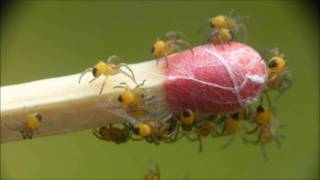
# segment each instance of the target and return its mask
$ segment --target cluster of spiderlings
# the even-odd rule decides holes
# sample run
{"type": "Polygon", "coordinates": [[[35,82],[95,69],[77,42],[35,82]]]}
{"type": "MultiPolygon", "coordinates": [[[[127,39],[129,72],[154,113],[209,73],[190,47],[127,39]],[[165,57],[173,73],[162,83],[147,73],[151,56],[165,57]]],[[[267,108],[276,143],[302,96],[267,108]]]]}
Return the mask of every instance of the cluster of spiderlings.
{"type": "MultiPolygon", "coordinates": [[[[145,80],[139,83],[135,79],[133,71],[127,65],[123,63],[116,65],[110,62],[117,56],[111,56],[106,63],[100,62],[93,68],[89,68],[83,72],[92,71],[94,78],[91,82],[103,74],[106,77],[122,73],[129,77],[134,83],[136,87],[130,87],[127,83],[123,82],[113,88],[122,88],[123,90],[116,98],[116,102],[119,106],[113,106],[112,112],[126,120],[120,125],[115,124],[102,127],[93,131],[94,135],[102,140],[114,142],[115,144],[125,143],[131,140],[143,140],[158,145],[161,143],[172,143],[184,138],[190,141],[199,141],[199,152],[203,151],[202,139],[208,137],[218,137],[229,136],[233,138],[235,134],[241,133],[243,141],[246,143],[261,145],[265,159],[267,159],[264,149],[264,145],[274,141],[280,145],[280,141],[283,136],[277,130],[283,126],[276,118],[275,108],[274,104],[284,91],[288,89],[292,84],[292,77],[287,68],[285,57],[276,48],[262,52],[261,55],[266,62],[267,66],[267,78],[263,94],[260,98],[260,102],[256,105],[249,105],[235,112],[227,113],[204,113],[194,109],[183,108],[178,112],[173,112],[166,105],[162,96],[148,92],[144,87],[145,80]],[[272,100],[269,94],[272,90],[279,93],[272,100]],[[120,67],[125,67],[130,73],[123,71],[120,67]],[[249,139],[255,134],[256,139],[249,139]],[[267,98],[267,104],[264,103],[264,98],[267,98]]],[[[219,15],[209,19],[210,29],[207,36],[208,43],[218,44],[222,44],[236,40],[235,35],[242,30],[246,36],[246,28],[241,22],[242,18],[239,16],[233,19],[233,12],[228,15],[219,15]]],[[[171,31],[166,33],[163,40],[157,40],[150,52],[157,58],[164,58],[167,66],[170,65],[169,55],[180,50],[184,47],[189,49],[193,53],[191,44],[186,41],[182,33],[171,31]]],[[[104,84],[103,84],[100,93],[102,92],[104,84]]],[[[228,142],[225,147],[231,143],[228,142]]]]}
{"type": "Polygon", "coordinates": [[[98,130],[94,130],[94,134],[102,140],[111,141],[117,144],[124,143],[130,140],[145,140],[150,143],[158,145],[162,142],[165,143],[173,143],[183,138],[183,137],[190,141],[199,141],[199,152],[203,152],[202,138],[211,137],[217,137],[232,136],[240,132],[244,132],[243,137],[244,142],[248,142],[262,145],[274,141],[280,144],[281,135],[276,130],[281,124],[275,119],[275,115],[271,108],[259,104],[255,109],[252,107],[245,108],[233,113],[228,114],[198,113],[188,109],[184,109],[178,114],[171,114],[165,120],[161,121],[151,118],[142,122],[135,122],[135,126],[130,123],[121,123],[124,127],[112,127],[115,125],[109,125],[109,127],[102,127],[98,130]],[[249,140],[247,136],[251,135],[257,132],[257,140],[249,140]],[[253,130],[247,130],[245,125],[254,126],[253,130]]]}
{"type": "MultiPolygon", "coordinates": [[[[152,105],[156,105],[155,101],[158,97],[147,93],[143,86],[144,81],[133,89],[124,83],[115,87],[125,89],[119,95],[117,99],[121,106],[119,109],[119,114],[126,114],[127,123],[122,123],[123,128],[110,126],[108,127],[102,127],[98,130],[94,130],[94,134],[102,140],[111,141],[117,144],[124,143],[130,140],[145,140],[150,143],[158,144],[162,143],[172,143],[178,141],[184,137],[190,141],[199,141],[199,152],[203,151],[202,138],[209,137],[215,137],[232,136],[240,132],[245,132],[241,134],[245,143],[261,144],[263,149],[264,144],[274,141],[280,145],[280,141],[282,137],[276,130],[282,126],[276,118],[275,110],[272,104],[279,96],[273,100],[266,94],[270,91],[275,90],[279,91],[279,94],[289,87],[290,82],[288,77],[291,77],[289,72],[285,68],[283,55],[280,61],[278,52],[276,55],[271,57],[268,63],[268,80],[265,89],[265,93],[268,100],[268,105],[263,105],[263,96],[257,107],[251,106],[241,109],[239,111],[227,114],[223,113],[218,114],[212,113],[206,113],[196,112],[190,109],[184,109],[178,113],[174,113],[169,111],[159,110],[159,108],[149,107],[152,105]],[[258,137],[254,140],[251,140],[247,137],[254,134],[258,137]],[[254,126],[251,130],[247,130],[247,126],[254,126]],[[272,88],[269,87],[269,84],[273,84],[272,88]],[[165,116],[162,112],[166,112],[165,116]],[[278,83],[271,83],[276,81],[278,83]]],[[[264,157],[267,158],[264,152],[264,157]]],[[[274,52],[275,50],[269,51],[274,52]]]]}
{"type": "Polygon", "coordinates": [[[287,89],[291,87],[293,80],[291,73],[287,70],[287,65],[284,54],[279,53],[278,48],[271,49],[261,52],[261,54],[267,65],[267,73],[268,77],[263,94],[260,98],[260,102],[256,108],[255,114],[250,118],[249,117],[250,122],[256,124],[254,129],[246,132],[247,135],[253,134],[257,136],[256,140],[249,139],[244,135],[242,139],[245,141],[243,142],[257,145],[261,145],[262,152],[265,160],[268,160],[264,147],[264,145],[274,141],[278,144],[278,147],[280,147],[280,142],[284,137],[284,135],[280,134],[279,129],[285,126],[276,118],[276,108],[274,104],[278,99],[287,89]],[[273,91],[277,91],[277,94],[272,100],[268,93],[273,91]],[[267,100],[266,106],[264,102],[264,98],[268,99],[267,100]]]}
{"type": "MultiPolygon", "coordinates": [[[[90,82],[90,83],[102,76],[105,78],[99,91],[100,95],[103,91],[107,78],[119,74],[123,74],[133,81],[134,87],[129,86],[127,83],[123,82],[113,88],[119,88],[123,90],[115,99],[117,106],[112,106],[112,112],[123,118],[124,122],[120,124],[111,124],[93,130],[93,134],[98,138],[102,140],[113,142],[117,144],[125,143],[131,140],[143,140],[158,145],[162,142],[165,143],[173,143],[183,138],[193,141],[199,141],[199,151],[203,151],[202,139],[208,137],[214,137],[231,136],[232,140],[235,134],[242,133],[242,139],[246,143],[261,145],[263,154],[267,160],[267,157],[264,149],[264,145],[273,141],[280,145],[280,142],[283,137],[278,131],[283,126],[276,117],[276,109],[274,105],[281,95],[292,85],[293,79],[287,67],[287,63],[284,54],[280,53],[278,49],[274,48],[260,53],[267,65],[267,79],[263,94],[260,98],[260,102],[256,105],[249,105],[235,112],[229,113],[205,113],[201,112],[196,109],[183,108],[178,112],[172,112],[163,99],[164,97],[158,94],[153,94],[143,87],[146,80],[137,83],[134,73],[127,64],[115,62],[121,59],[114,55],[109,57],[106,62],[100,61],[94,67],[88,68],[82,73],[79,79],[79,84],[84,74],[91,72],[94,78],[90,82]],[[273,91],[278,92],[273,99],[269,94],[273,91]],[[256,136],[256,139],[250,139],[250,136],[256,136]],[[252,130],[248,129],[248,126],[252,128],[252,130]],[[263,102],[266,98],[267,103],[263,102]]],[[[244,33],[246,42],[246,29],[242,21],[245,18],[237,15],[232,11],[229,15],[219,15],[209,19],[209,23],[210,29],[206,36],[206,42],[212,43],[216,45],[228,43],[235,40],[238,33],[242,31],[244,33]]],[[[152,47],[151,52],[157,59],[164,58],[168,68],[170,62],[169,55],[182,49],[187,48],[194,54],[191,44],[186,39],[181,32],[170,31],[164,35],[163,40],[157,40],[152,47]]],[[[10,125],[7,123],[8,128],[21,134],[23,139],[31,139],[38,130],[43,127],[42,123],[43,115],[39,112],[32,112],[27,114],[25,119],[10,125]]],[[[225,147],[230,144],[230,140],[225,147]]]]}

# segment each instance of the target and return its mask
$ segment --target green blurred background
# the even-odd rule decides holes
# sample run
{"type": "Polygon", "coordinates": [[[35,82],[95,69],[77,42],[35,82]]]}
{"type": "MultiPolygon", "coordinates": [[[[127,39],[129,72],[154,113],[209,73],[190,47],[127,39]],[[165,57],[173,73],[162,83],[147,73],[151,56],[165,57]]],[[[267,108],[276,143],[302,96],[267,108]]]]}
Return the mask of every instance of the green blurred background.
{"type": "Polygon", "coordinates": [[[196,34],[197,28],[209,17],[222,13],[227,14],[232,8],[241,14],[255,17],[246,22],[250,45],[258,50],[268,49],[276,46],[285,53],[289,63],[289,67],[295,78],[294,86],[278,101],[278,118],[289,126],[282,131],[287,137],[283,142],[281,149],[277,149],[274,143],[265,147],[270,160],[267,164],[264,160],[259,146],[244,145],[239,136],[227,150],[221,150],[221,146],[227,142],[228,138],[213,139],[209,138],[204,141],[204,153],[198,154],[198,144],[183,140],[174,144],[151,145],[144,142],[131,142],[121,145],[99,141],[92,135],[90,130],[38,139],[1,144],[1,179],[141,179],[151,160],[159,163],[162,179],[180,179],[189,174],[191,179],[312,179],[319,178],[319,29],[319,25],[310,5],[294,1],[269,1],[211,2],[207,1],[189,2],[155,1],[151,2],[141,1],[132,2],[126,1],[117,2],[107,1],[26,1],[12,4],[1,26],[1,86],[76,73],[96,63],[97,59],[106,57],[112,54],[121,55],[129,64],[153,58],[149,51],[153,41],[169,30],[175,30],[184,32],[192,44],[199,44],[203,37],[196,34]]]}

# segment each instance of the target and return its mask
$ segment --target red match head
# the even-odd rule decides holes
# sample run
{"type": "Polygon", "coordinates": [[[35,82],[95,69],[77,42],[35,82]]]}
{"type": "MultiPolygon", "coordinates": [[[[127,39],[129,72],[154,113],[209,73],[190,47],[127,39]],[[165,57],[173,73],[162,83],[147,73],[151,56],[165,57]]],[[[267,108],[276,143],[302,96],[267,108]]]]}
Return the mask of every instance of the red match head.
{"type": "Polygon", "coordinates": [[[216,113],[227,112],[232,112],[249,105],[256,101],[263,90],[266,79],[266,66],[260,56],[255,50],[244,44],[233,42],[232,43],[216,46],[209,44],[198,47],[168,56],[169,67],[167,68],[163,58],[160,62],[164,69],[167,78],[164,85],[166,96],[166,100],[171,110],[177,112],[184,108],[188,108],[203,112],[212,112],[216,113]]]}

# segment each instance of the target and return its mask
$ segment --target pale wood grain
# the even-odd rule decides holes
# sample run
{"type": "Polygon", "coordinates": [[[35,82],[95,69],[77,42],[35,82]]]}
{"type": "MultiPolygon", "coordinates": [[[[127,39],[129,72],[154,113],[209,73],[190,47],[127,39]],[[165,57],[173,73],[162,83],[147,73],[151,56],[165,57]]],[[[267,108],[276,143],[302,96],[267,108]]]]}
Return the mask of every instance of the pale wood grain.
{"type": "MultiPolygon", "coordinates": [[[[102,126],[108,123],[120,121],[121,119],[108,111],[103,104],[108,102],[109,97],[116,96],[120,93],[121,89],[112,89],[122,81],[129,82],[133,85],[128,78],[120,74],[113,77],[108,78],[106,85],[102,94],[98,94],[104,77],[102,77],[90,84],[88,82],[92,77],[92,73],[87,73],[80,84],[78,84],[80,74],[75,74],[67,76],[52,78],[25,83],[1,87],[1,142],[13,141],[22,139],[21,135],[17,131],[13,131],[10,127],[23,123],[25,116],[33,110],[35,110],[43,115],[43,123],[39,131],[34,137],[46,136],[50,135],[67,133],[102,126]]],[[[156,65],[155,61],[149,61],[147,62],[130,65],[136,76],[137,81],[140,82],[146,79],[145,87],[152,91],[156,91],[161,92],[164,79],[161,68],[156,65]]]]}

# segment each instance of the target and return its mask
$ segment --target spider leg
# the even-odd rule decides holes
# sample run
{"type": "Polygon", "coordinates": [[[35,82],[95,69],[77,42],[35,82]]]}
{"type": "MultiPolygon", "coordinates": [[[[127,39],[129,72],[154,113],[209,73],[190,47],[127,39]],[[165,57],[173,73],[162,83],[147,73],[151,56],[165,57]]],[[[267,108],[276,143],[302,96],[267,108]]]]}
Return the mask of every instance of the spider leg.
{"type": "MultiPolygon", "coordinates": [[[[214,28],[210,30],[205,37],[205,42],[208,42],[209,39],[207,38],[212,37],[212,38],[220,31],[216,28],[214,28]]],[[[213,41],[210,42],[213,43],[213,41]]]]}
{"type": "Polygon", "coordinates": [[[228,15],[229,18],[233,18],[236,13],[234,9],[231,9],[228,15]]]}
{"type": "Polygon", "coordinates": [[[277,96],[274,99],[274,101],[277,101],[285,91],[291,87],[293,83],[293,78],[287,71],[286,73],[281,81],[282,81],[280,87],[282,88],[279,88],[277,96]]]}
{"type": "Polygon", "coordinates": [[[271,99],[268,93],[269,92],[266,92],[264,93],[268,103],[271,108],[274,109],[274,107],[273,107],[271,99]]]}
{"type": "Polygon", "coordinates": [[[179,125],[175,131],[177,132],[173,133],[173,132],[169,134],[168,134],[167,138],[167,142],[170,143],[176,142],[176,141],[180,140],[182,136],[179,137],[179,125]]]}
{"type": "Polygon", "coordinates": [[[221,42],[222,47],[225,49],[226,48],[225,45],[226,43],[222,37],[220,36],[219,38],[221,42]]]}
{"type": "Polygon", "coordinates": [[[156,177],[157,175],[159,180],[160,178],[160,172],[158,164],[156,162],[155,167],[155,171],[156,177]]]}
{"type": "Polygon", "coordinates": [[[266,152],[264,144],[261,144],[261,148],[262,154],[264,158],[264,159],[267,163],[269,160],[269,159],[266,152]]]}
{"type": "Polygon", "coordinates": [[[221,148],[222,150],[223,148],[223,150],[227,148],[231,145],[235,138],[235,135],[232,135],[231,139],[230,137],[229,139],[221,148]]]}
{"type": "Polygon", "coordinates": [[[165,59],[167,69],[169,67],[168,58],[166,54],[164,57],[165,59]]]}
{"type": "Polygon", "coordinates": [[[98,77],[94,77],[93,79],[88,82],[91,83],[97,79],[98,79],[98,77]]]}
{"type": "Polygon", "coordinates": [[[219,125],[225,121],[226,120],[225,116],[221,116],[223,117],[218,117],[214,119],[214,123],[219,125]]]}
{"type": "Polygon", "coordinates": [[[134,137],[130,137],[131,140],[135,141],[139,141],[145,139],[141,137],[141,138],[134,137]]]}
{"type": "Polygon", "coordinates": [[[184,38],[184,36],[181,32],[175,31],[170,31],[165,34],[165,39],[167,40],[171,40],[184,38]]]}
{"type": "Polygon", "coordinates": [[[199,34],[200,34],[202,30],[203,30],[206,25],[208,25],[208,24],[210,21],[210,19],[206,21],[201,24],[197,32],[199,34]]]}
{"type": "Polygon", "coordinates": [[[260,142],[256,140],[251,140],[245,137],[242,137],[242,139],[244,142],[245,143],[254,144],[252,145],[256,145],[260,142]]]}
{"type": "Polygon", "coordinates": [[[32,131],[31,130],[28,134],[28,138],[30,139],[34,138],[33,137],[34,132],[32,131]]]}
{"type": "Polygon", "coordinates": [[[211,136],[212,137],[216,137],[220,136],[220,133],[217,128],[215,128],[210,132],[211,136]]]}
{"type": "Polygon", "coordinates": [[[106,79],[104,79],[102,86],[101,86],[99,94],[102,94],[106,81],[106,79]]]}
{"type": "Polygon", "coordinates": [[[191,51],[191,52],[194,57],[194,52],[191,44],[185,40],[181,39],[180,39],[176,41],[178,42],[176,43],[187,46],[191,51]]]}
{"type": "Polygon", "coordinates": [[[93,129],[92,134],[93,132],[93,136],[94,134],[98,139],[103,140],[104,140],[99,133],[97,129],[93,129]]]}
{"type": "Polygon", "coordinates": [[[127,87],[119,85],[113,87],[115,90],[116,88],[127,89],[127,87]]]}
{"type": "Polygon", "coordinates": [[[180,127],[181,126],[177,126],[176,132],[173,138],[174,140],[175,141],[176,141],[182,138],[183,136],[183,135],[179,137],[180,127]]]}
{"type": "Polygon", "coordinates": [[[80,84],[82,77],[87,73],[93,70],[93,68],[88,68],[84,70],[81,74],[79,78],[78,84],[79,83],[80,84]]]}
{"type": "Polygon", "coordinates": [[[199,142],[199,153],[203,152],[203,142],[201,136],[197,136],[199,137],[197,138],[199,142]]]}
{"type": "Polygon", "coordinates": [[[184,136],[190,141],[196,141],[197,139],[197,137],[193,138],[191,137],[186,133],[184,133],[184,136]]]}
{"type": "Polygon", "coordinates": [[[281,146],[281,142],[276,136],[272,134],[272,137],[277,144],[277,147],[280,148],[281,146]]]}
{"type": "Polygon", "coordinates": [[[146,81],[147,80],[143,80],[140,84],[136,84],[138,85],[134,88],[137,89],[143,86],[146,81]]]}
{"type": "Polygon", "coordinates": [[[111,55],[113,56],[109,56],[107,60],[107,63],[110,64],[118,64],[115,62],[120,61],[120,57],[116,55],[111,55]]]}
{"type": "Polygon", "coordinates": [[[127,64],[123,63],[122,63],[118,65],[119,72],[125,75],[131,79],[136,85],[137,83],[135,77],[135,76],[132,70],[127,64]],[[126,72],[120,69],[122,67],[124,67],[131,73],[129,74],[126,72]]]}
{"type": "Polygon", "coordinates": [[[256,132],[259,128],[257,125],[253,130],[245,132],[248,134],[252,134],[256,132]]]}
{"type": "Polygon", "coordinates": [[[280,53],[279,54],[279,49],[280,48],[277,47],[273,48],[269,50],[270,54],[275,55],[279,55],[280,53]]]}
{"type": "Polygon", "coordinates": [[[19,131],[23,139],[27,139],[28,138],[26,132],[23,130],[21,130],[19,131]]]}
{"type": "Polygon", "coordinates": [[[118,88],[127,89],[127,90],[131,89],[129,85],[125,82],[120,82],[120,85],[114,86],[114,88],[118,88]]]}
{"type": "Polygon", "coordinates": [[[240,23],[239,25],[238,23],[238,27],[243,33],[244,37],[244,41],[246,44],[248,39],[247,35],[248,37],[247,33],[247,29],[245,25],[240,23]]]}
{"type": "Polygon", "coordinates": [[[218,134],[223,135],[224,135],[224,134],[226,130],[227,124],[226,120],[224,120],[223,123],[222,131],[218,134]]]}

